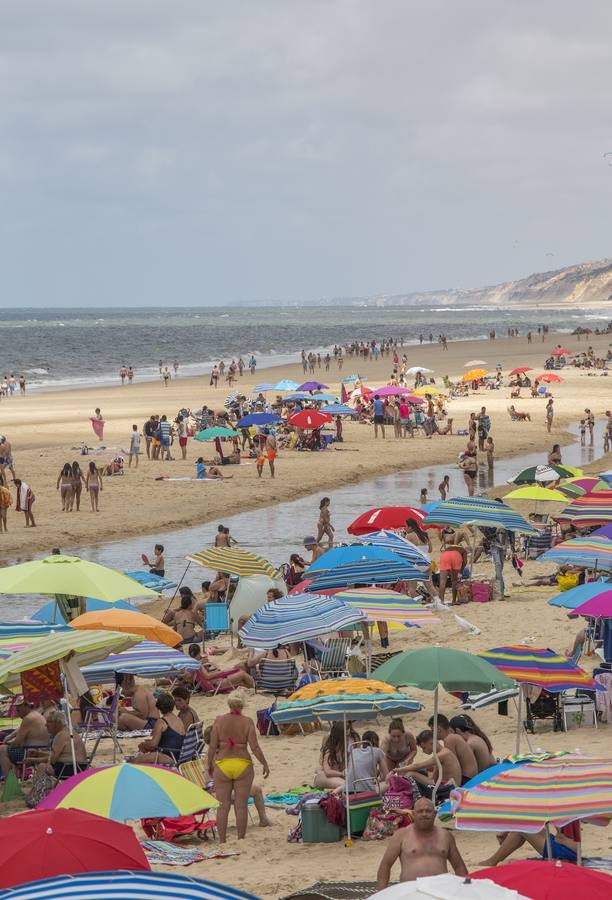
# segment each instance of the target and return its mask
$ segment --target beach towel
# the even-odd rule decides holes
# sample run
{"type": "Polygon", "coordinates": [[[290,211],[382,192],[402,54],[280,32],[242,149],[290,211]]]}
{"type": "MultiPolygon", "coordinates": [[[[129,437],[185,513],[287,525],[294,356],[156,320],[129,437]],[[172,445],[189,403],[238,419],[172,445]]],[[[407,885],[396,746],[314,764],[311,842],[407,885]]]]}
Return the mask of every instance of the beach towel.
{"type": "Polygon", "coordinates": [[[205,860],[230,857],[240,855],[238,851],[233,851],[220,849],[204,850],[197,848],[178,847],[166,841],[147,840],[140,842],[150,865],[185,866],[205,860]]]}
{"type": "Polygon", "coordinates": [[[99,440],[103,440],[103,434],[105,422],[102,420],[91,417],[90,420],[94,432],[96,436],[99,440]]]}
{"type": "MultiPolygon", "coordinates": [[[[145,730],[123,731],[117,731],[117,735],[122,739],[149,738],[152,732],[151,729],[143,729],[145,730]]],[[[103,738],[111,738],[113,735],[111,728],[100,731],[96,731],[88,733],[84,733],[82,736],[84,740],[103,738]]]]}
{"type": "Polygon", "coordinates": [[[37,707],[45,700],[57,701],[63,697],[63,692],[60,675],[60,668],[58,660],[47,664],[22,672],[21,677],[22,692],[25,700],[37,707]]]}
{"type": "Polygon", "coordinates": [[[35,499],[34,494],[29,486],[24,482],[22,482],[17,491],[17,500],[15,508],[17,512],[21,511],[25,512],[29,512],[35,499]]]}

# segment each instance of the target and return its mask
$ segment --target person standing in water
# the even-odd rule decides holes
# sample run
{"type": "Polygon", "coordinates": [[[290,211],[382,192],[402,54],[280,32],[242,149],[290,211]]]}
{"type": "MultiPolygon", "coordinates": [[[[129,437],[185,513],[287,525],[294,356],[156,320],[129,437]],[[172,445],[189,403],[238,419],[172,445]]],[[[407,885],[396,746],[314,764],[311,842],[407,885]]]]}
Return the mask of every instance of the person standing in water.
{"type": "Polygon", "coordinates": [[[333,544],[335,529],[331,523],[330,512],[330,497],[324,497],[320,503],[319,511],[318,530],[316,540],[319,544],[324,535],[327,535],[330,548],[333,544]]]}

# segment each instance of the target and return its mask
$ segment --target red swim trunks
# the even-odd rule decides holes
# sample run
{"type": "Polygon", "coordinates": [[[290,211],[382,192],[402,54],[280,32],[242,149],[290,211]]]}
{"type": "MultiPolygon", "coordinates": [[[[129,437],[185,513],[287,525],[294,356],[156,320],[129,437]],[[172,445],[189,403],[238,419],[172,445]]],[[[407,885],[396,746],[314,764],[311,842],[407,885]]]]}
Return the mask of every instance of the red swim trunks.
{"type": "Polygon", "coordinates": [[[441,553],[440,558],[440,571],[451,571],[460,572],[463,567],[463,561],[462,554],[457,550],[446,550],[441,553]]]}

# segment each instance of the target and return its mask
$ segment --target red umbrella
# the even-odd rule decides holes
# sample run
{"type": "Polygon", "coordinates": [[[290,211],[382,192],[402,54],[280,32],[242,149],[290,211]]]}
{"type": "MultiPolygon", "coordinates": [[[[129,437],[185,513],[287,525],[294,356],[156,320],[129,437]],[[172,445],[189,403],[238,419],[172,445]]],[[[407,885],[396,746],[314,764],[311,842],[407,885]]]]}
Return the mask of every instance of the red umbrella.
{"type": "Polygon", "coordinates": [[[576,900],[576,897],[584,896],[592,900],[608,900],[612,895],[612,876],[566,862],[556,861],[524,860],[484,869],[471,873],[469,878],[488,879],[501,886],[515,891],[534,900],[576,900]]]}
{"type": "Polygon", "coordinates": [[[0,819],[0,888],[4,889],[30,881],[75,873],[124,870],[150,870],[150,866],[132,828],[109,819],[75,809],[54,809],[50,810],[35,810],[0,819]]]}
{"type": "Polygon", "coordinates": [[[558,375],[554,373],[545,373],[537,377],[536,380],[547,383],[559,383],[564,380],[558,375]]]}
{"type": "Polygon", "coordinates": [[[367,534],[381,530],[402,529],[405,525],[406,519],[414,518],[421,528],[425,514],[422,510],[409,506],[395,506],[393,507],[382,507],[371,509],[363,513],[348,526],[347,530],[350,534],[357,535],[367,534]]]}
{"type": "Polygon", "coordinates": [[[288,424],[304,430],[310,430],[318,428],[332,421],[332,416],[328,414],[320,412],[316,410],[310,410],[304,409],[288,418],[288,424]]]}
{"type": "Polygon", "coordinates": [[[566,356],[571,354],[572,352],[570,349],[566,348],[558,348],[554,350],[553,350],[551,354],[553,356],[566,356]]]}
{"type": "Polygon", "coordinates": [[[532,367],[524,366],[522,367],[518,367],[512,370],[509,374],[512,376],[512,375],[523,374],[529,371],[532,371],[532,367]]]}

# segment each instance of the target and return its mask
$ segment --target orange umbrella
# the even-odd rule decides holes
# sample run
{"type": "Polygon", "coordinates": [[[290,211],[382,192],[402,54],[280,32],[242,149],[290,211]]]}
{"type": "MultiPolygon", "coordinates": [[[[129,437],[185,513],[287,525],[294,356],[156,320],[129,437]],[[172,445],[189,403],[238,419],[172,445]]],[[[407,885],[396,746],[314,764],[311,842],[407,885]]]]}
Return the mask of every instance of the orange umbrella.
{"type": "Polygon", "coordinates": [[[564,380],[558,375],[553,373],[545,373],[537,377],[536,380],[540,382],[551,383],[559,383],[564,380]]]}
{"type": "Polygon", "coordinates": [[[146,614],[115,608],[107,610],[88,612],[77,617],[69,623],[72,628],[83,630],[105,630],[140,635],[147,640],[153,641],[173,647],[182,641],[182,636],[168,626],[153,617],[146,614]]]}
{"type": "Polygon", "coordinates": [[[484,378],[487,374],[487,370],[483,369],[473,369],[464,374],[461,381],[466,382],[476,381],[484,378]]]}

